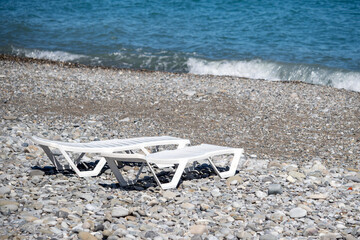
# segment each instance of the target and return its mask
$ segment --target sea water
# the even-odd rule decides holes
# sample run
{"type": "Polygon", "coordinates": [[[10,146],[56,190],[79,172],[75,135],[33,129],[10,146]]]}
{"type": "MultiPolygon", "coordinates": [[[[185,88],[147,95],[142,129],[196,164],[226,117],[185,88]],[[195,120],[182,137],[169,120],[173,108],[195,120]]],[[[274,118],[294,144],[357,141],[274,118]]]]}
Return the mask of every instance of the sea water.
{"type": "Polygon", "coordinates": [[[177,72],[188,72],[198,74],[231,75],[255,79],[301,81],[351,90],[360,91],[360,0],[284,0],[280,1],[254,0],[154,0],[150,1],[142,0],[101,1],[93,0],[82,1],[62,0],[45,1],[41,0],[0,0],[0,53],[45,59],[75,62],[92,65],[112,66],[121,68],[144,69],[177,72]]]}

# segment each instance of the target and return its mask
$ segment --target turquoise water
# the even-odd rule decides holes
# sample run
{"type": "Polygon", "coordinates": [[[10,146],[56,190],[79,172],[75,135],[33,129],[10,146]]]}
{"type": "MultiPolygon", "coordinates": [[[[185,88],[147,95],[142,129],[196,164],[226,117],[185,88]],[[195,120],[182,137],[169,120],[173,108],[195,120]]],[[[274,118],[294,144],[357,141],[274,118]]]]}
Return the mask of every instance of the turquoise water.
{"type": "Polygon", "coordinates": [[[112,66],[124,68],[145,69],[202,74],[229,75],[270,80],[296,80],[360,91],[360,1],[312,0],[298,0],[267,1],[263,0],[223,1],[218,0],[196,1],[135,1],[126,0],[120,1],[67,1],[28,1],[0,0],[0,52],[15,55],[96,65],[112,66]]]}

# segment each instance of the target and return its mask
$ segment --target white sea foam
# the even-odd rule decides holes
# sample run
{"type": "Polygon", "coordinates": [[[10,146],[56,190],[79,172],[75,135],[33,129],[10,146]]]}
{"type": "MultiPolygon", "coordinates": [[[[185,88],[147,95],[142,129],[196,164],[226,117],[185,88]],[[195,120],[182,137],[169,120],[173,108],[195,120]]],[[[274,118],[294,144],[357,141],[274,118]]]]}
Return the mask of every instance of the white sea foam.
{"type": "Polygon", "coordinates": [[[45,59],[57,61],[73,61],[82,58],[86,57],[85,55],[77,54],[70,53],[62,51],[49,51],[45,50],[29,49],[13,48],[12,50],[16,55],[25,56],[30,58],[41,59],[45,59]]]}
{"type": "Polygon", "coordinates": [[[300,81],[323,85],[329,85],[338,88],[342,88],[360,92],[360,72],[341,70],[321,67],[312,65],[290,64],[271,62],[257,59],[255,60],[231,61],[224,60],[222,61],[209,61],[193,58],[188,58],[187,65],[190,73],[197,74],[224,75],[235,76],[256,79],[291,81],[300,81]]]}

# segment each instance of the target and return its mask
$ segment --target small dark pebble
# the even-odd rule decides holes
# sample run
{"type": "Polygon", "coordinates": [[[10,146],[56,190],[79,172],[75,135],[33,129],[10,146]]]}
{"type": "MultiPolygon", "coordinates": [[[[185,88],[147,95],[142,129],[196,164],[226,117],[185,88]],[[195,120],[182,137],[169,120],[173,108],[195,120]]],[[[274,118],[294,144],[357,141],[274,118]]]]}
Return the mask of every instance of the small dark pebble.
{"type": "Polygon", "coordinates": [[[59,218],[63,218],[64,219],[68,217],[69,213],[64,211],[63,211],[59,210],[61,211],[56,212],[56,216],[59,218]]]}
{"type": "Polygon", "coordinates": [[[104,225],[103,224],[99,224],[95,226],[94,230],[95,232],[99,231],[103,231],[104,229],[104,225]]]}

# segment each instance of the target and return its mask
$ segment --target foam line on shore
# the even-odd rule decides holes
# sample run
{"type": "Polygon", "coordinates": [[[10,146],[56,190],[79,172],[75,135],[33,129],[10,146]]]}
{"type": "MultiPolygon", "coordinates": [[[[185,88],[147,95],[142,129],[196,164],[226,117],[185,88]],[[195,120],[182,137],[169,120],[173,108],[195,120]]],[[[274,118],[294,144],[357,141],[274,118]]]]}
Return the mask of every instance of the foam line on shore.
{"type": "Polygon", "coordinates": [[[190,73],[203,75],[207,74],[224,76],[225,75],[242,77],[252,79],[263,79],[273,81],[300,81],[320,85],[326,85],[338,88],[342,88],[360,92],[360,72],[342,70],[303,64],[290,64],[267,61],[259,59],[252,60],[234,61],[223,60],[221,61],[210,61],[194,58],[190,58],[187,63],[190,73]]]}

